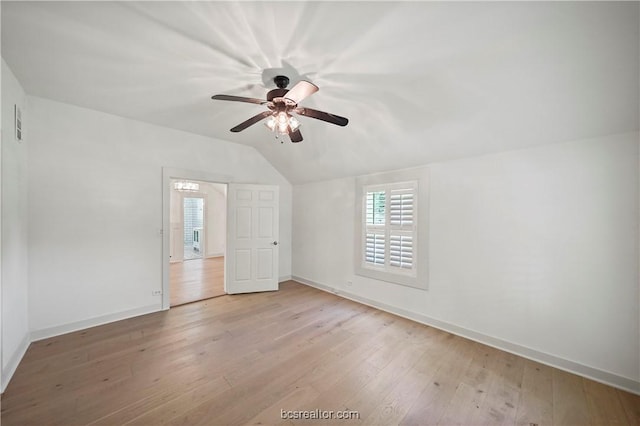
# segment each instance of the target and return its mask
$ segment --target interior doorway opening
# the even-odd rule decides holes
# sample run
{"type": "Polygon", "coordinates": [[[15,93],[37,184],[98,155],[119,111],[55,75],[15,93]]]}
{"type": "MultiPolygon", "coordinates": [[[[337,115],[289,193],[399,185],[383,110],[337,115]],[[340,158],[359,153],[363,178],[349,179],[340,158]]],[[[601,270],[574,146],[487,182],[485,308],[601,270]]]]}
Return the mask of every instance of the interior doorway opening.
{"type": "Polygon", "coordinates": [[[169,244],[170,248],[169,259],[169,303],[171,307],[219,296],[226,294],[224,288],[224,263],[226,247],[226,239],[227,185],[218,183],[204,181],[177,179],[172,178],[169,182],[170,199],[169,218],[170,227],[169,244]]]}

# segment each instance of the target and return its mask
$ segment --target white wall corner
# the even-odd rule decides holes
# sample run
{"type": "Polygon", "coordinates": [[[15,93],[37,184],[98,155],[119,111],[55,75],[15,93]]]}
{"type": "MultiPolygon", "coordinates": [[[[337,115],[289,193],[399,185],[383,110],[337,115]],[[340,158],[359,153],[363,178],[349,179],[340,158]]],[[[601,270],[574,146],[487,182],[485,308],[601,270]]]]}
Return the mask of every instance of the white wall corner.
{"type": "Polygon", "coordinates": [[[2,385],[0,393],[4,393],[6,388],[14,374],[18,366],[25,354],[31,342],[29,334],[25,334],[20,344],[16,350],[12,355],[8,361],[6,365],[2,370],[2,385]]]}

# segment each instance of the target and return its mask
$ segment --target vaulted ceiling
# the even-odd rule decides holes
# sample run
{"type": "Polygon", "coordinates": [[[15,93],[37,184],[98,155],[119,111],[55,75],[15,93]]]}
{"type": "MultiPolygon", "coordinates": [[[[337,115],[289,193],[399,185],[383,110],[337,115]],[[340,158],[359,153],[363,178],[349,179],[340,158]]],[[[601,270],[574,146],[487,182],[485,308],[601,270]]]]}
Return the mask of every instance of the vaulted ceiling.
{"type": "Polygon", "coordinates": [[[639,3],[532,2],[446,2],[2,2],[2,55],[29,94],[255,147],[293,184],[414,166],[432,162],[530,146],[639,130],[639,3]],[[349,126],[343,128],[302,117],[303,143],[281,143],[261,124],[237,134],[228,129],[263,110],[262,106],[210,100],[211,95],[219,93],[264,98],[275,74],[286,74],[294,83],[304,77],[319,86],[320,90],[301,104],[350,118],[349,126]]]}

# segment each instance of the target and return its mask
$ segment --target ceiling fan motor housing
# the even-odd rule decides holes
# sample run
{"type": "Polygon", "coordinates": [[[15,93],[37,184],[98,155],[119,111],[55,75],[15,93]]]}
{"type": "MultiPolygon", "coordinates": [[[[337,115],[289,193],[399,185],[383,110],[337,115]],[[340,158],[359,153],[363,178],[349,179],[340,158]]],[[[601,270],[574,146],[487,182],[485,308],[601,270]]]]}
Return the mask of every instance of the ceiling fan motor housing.
{"type": "Polygon", "coordinates": [[[277,75],[279,76],[274,77],[274,82],[278,88],[282,89],[286,88],[290,81],[288,77],[281,75],[277,75]]]}
{"type": "Polygon", "coordinates": [[[286,88],[290,81],[288,77],[281,75],[277,75],[273,80],[277,87],[277,89],[274,89],[268,92],[266,97],[268,101],[273,101],[274,98],[282,97],[289,91],[286,88]]]}

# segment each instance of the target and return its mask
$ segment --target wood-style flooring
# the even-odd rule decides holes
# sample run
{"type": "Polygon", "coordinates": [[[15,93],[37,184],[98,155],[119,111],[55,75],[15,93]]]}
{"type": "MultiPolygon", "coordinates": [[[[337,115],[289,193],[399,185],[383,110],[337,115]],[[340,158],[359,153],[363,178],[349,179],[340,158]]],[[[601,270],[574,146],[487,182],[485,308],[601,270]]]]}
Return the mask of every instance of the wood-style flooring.
{"type": "Polygon", "coordinates": [[[290,281],[275,292],[224,296],[32,343],[2,398],[2,425],[162,425],[315,424],[394,425],[466,424],[571,425],[640,424],[640,397],[532,361],[290,281]],[[282,410],[325,410],[357,412],[360,418],[348,420],[301,420],[281,419],[282,410]]]}
{"type": "Polygon", "coordinates": [[[215,258],[195,259],[170,264],[170,306],[176,306],[213,297],[224,295],[224,257],[213,257],[215,258]]]}

